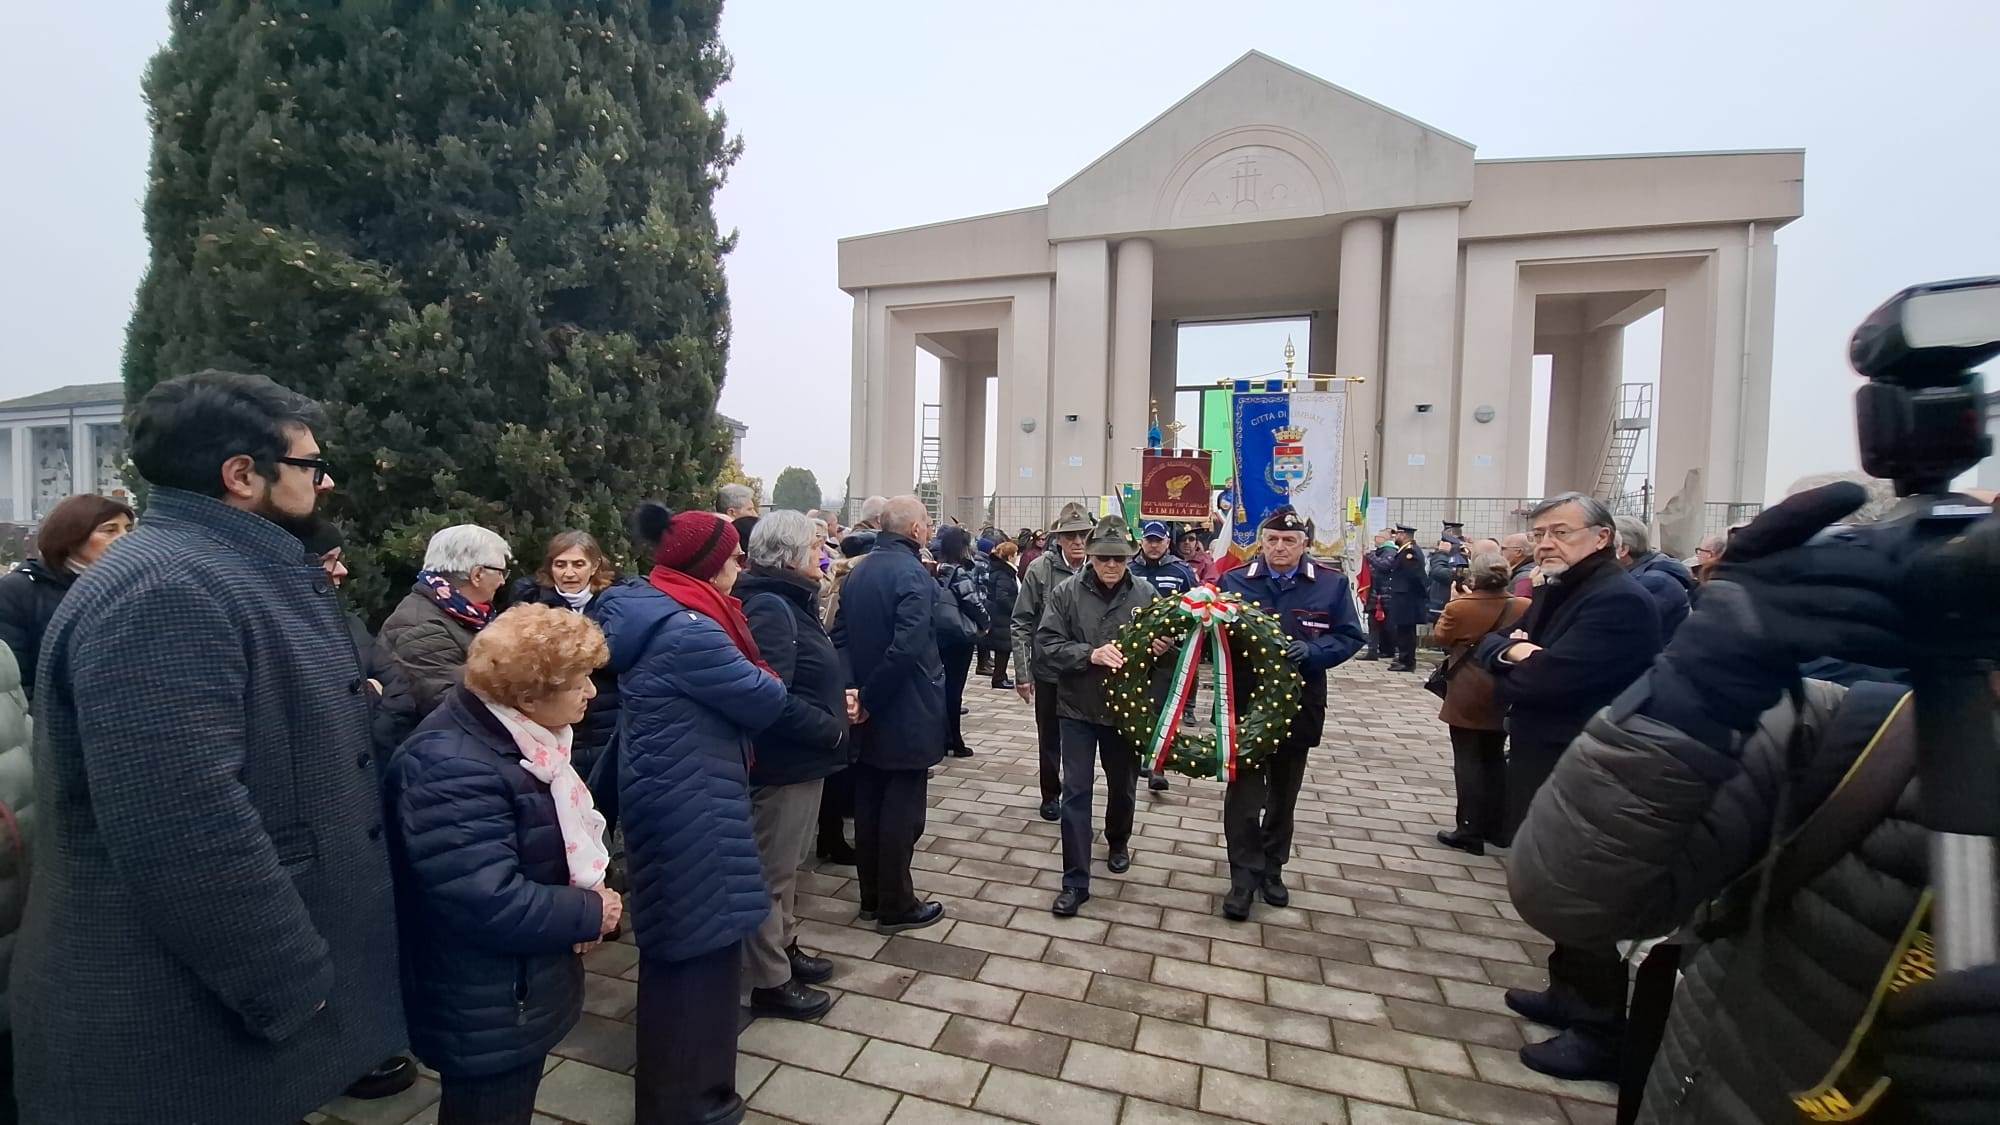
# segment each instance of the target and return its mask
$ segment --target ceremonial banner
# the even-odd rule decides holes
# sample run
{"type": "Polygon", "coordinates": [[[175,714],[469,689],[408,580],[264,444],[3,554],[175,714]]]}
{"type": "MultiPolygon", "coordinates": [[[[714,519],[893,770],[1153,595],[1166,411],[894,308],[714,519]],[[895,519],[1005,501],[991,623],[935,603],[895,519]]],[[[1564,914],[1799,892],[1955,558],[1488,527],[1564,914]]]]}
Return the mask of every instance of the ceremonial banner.
{"type": "Polygon", "coordinates": [[[1277,508],[1288,503],[1313,526],[1312,553],[1323,558],[1342,555],[1348,527],[1341,476],[1346,397],[1343,390],[1286,392],[1276,387],[1265,391],[1252,381],[1239,382],[1233,400],[1233,432],[1236,472],[1235,489],[1239,502],[1231,520],[1231,552],[1245,558],[1255,545],[1258,527],[1277,508]]]}
{"type": "Polygon", "coordinates": [[[1139,490],[1139,519],[1185,522],[1205,522],[1210,514],[1210,479],[1212,456],[1208,451],[1187,449],[1152,449],[1144,452],[1139,490]]]}

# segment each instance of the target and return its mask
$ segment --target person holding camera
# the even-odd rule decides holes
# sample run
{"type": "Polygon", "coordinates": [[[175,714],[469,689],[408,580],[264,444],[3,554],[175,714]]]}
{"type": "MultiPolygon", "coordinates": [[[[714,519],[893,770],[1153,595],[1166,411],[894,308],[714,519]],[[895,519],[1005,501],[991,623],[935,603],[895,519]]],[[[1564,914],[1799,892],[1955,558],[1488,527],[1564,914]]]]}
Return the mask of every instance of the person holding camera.
{"type": "Polygon", "coordinates": [[[1931,974],[1929,953],[1929,835],[1918,821],[1912,703],[1900,684],[1839,685],[1800,678],[1799,666],[1820,657],[1906,667],[1912,660],[1900,561],[1846,530],[1819,534],[1866,499],[1860,486],[1842,482],[1799,494],[1769,510],[1731,540],[1694,610],[1647,673],[1593,718],[1553,771],[1517,835],[1508,871],[1512,900],[1526,922],[1561,942],[1591,948],[1673,932],[1694,920],[1701,945],[1689,947],[1649,1074],[1627,1090],[1644,1096],[1624,1108],[1641,1123],[1700,1122],[1709,1125],[1853,1119],[1842,1106],[1871,1105],[1869,1120],[1942,1125],[2000,1120],[2000,966],[1931,974]]]}

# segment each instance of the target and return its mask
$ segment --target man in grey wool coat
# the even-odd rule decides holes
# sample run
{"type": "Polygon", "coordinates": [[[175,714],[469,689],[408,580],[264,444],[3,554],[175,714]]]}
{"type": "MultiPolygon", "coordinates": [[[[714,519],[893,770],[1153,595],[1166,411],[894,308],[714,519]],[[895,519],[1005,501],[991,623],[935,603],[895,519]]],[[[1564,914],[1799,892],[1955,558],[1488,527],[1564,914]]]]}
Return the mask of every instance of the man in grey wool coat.
{"type": "Polygon", "coordinates": [[[392,892],[370,741],[367,687],[329,576],[300,540],[333,482],[313,432],[322,422],[315,404],[258,375],[205,372],[160,383],[132,411],[131,460],[153,489],[140,527],[81,576],[51,622],[41,660],[33,751],[40,819],[26,911],[11,977],[18,1097],[25,1122],[279,1125],[300,1120],[404,1046],[392,892]]]}

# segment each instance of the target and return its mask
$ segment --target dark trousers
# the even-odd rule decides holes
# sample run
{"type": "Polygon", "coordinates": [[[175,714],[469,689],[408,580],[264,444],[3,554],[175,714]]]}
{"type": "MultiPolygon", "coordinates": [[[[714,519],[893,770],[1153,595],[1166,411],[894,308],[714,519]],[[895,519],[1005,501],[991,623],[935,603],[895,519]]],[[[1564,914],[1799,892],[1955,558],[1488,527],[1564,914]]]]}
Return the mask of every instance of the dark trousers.
{"type": "Polygon", "coordinates": [[[1394,626],[1388,630],[1393,647],[1393,655],[1396,662],[1407,664],[1415,664],[1417,645],[1417,627],[1414,625],[1394,626]]]}
{"type": "Polygon", "coordinates": [[[543,1060],[537,1059],[532,1065],[492,1074],[477,1076],[440,1075],[441,1095],[437,1125],[531,1125],[537,1092],[543,1076],[543,1060]]]}
{"type": "Polygon", "coordinates": [[[1453,753],[1453,765],[1456,794],[1456,817],[1458,830],[1482,841],[1499,841],[1505,832],[1506,793],[1505,733],[1451,725],[1448,729],[1453,753]]]}
{"type": "Polygon", "coordinates": [[[1512,739],[1505,755],[1504,785],[1505,789],[1504,839],[1494,841],[1503,845],[1510,845],[1516,831],[1524,821],[1536,793],[1547,780],[1567,747],[1567,741],[1512,739]]]}
{"type": "Polygon", "coordinates": [[[1367,609],[1368,635],[1368,651],[1370,655],[1377,656],[1390,652],[1391,642],[1387,636],[1385,623],[1376,618],[1373,604],[1367,609]]]}
{"type": "Polygon", "coordinates": [[[1034,683],[1034,707],[1040,757],[1039,781],[1043,803],[1059,800],[1061,794],[1061,770],[1060,725],[1057,710],[1057,685],[1037,679],[1034,683]]]}
{"type": "Polygon", "coordinates": [[[841,770],[826,778],[822,790],[818,819],[818,837],[816,850],[822,853],[835,853],[847,846],[844,819],[853,815],[854,793],[852,769],[841,770]]]}
{"type": "Polygon", "coordinates": [[[1223,809],[1223,828],[1233,880],[1240,875],[1258,876],[1278,874],[1290,856],[1293,837],[1295,805],[1303,782],[1309,747],[1293,740],[1279,746],[1261,765],[1239,769],[1237,778],[1226,787],[1223,809]]]}
{"type": "Polygon", "coordinates": [[[736,1053],[742,944],[733,943],[718,950],[680,962],[641,957],[637,1009],[637,1066],[635,1072],[635,1125],[725,1125],[742,1120],[743,1108],[735,1089],[736,1053]]]}
{"type": "Polygon", "coordinates": [[[856,849],[860,908],[890,919],[909,914],[919,905],[912,882],[911,859],[925,825],[927,784],[925,770],[884,770],[859,764],[850,768],[855,777],[856,849]]]}
{"type": "Polygon", "coordinates": [[[620,808],[620,765],[619,740],[615,736],[599,755],[586,779],[586,787],[592,795],[594,807],[605,817],[605,839],[609,840],[618,823],[620,808]]]}
{"type": "Polygon", "coordinates": [[[1558,943],[1547,959],[1552,991],[1565,994],[1573,1015],[1570,1030],[1616,1043],[1622,1035],[1626,1020],[1627,968],[1614,948],[1590,949],[1564,945],[1558,943]]]}
{"type": "Polygon", "coordinates": [[[965,746],[960,712],[974,654],[973,646],[969,643],[964,645],[941,648],[941,654],[946,680],[947,748],[961,748],[965,746]]]}
{"type": "Polygon", "coordinates": [[[1136,753],[1114,728],[1062,717],[1060,721],[1061,753],[1061,837],[1065,870],[1062,877],[1062,887],[1088,891],[1090,871],[1092,800],[1096,770],[1101,763],[1106,779],[1107,796],[1104,834],[1107,845],[1114,850],[1126,847],[1133,828],[1139,765],[1136,753]]]}
{"type": "Polygon", "coordinates": [[[991,683],[998,688],[1007,678],[1007,669],[1011,655],[1011,650],[994,650],[992,656],[991,683]]]}
{"type": "Polygon", "coordinates": [[[13,1071],[13,1036],[9,1033],[0,1033],[0,1125],[15,1125],[19,1119],[16,1101],[13,1071]]]}

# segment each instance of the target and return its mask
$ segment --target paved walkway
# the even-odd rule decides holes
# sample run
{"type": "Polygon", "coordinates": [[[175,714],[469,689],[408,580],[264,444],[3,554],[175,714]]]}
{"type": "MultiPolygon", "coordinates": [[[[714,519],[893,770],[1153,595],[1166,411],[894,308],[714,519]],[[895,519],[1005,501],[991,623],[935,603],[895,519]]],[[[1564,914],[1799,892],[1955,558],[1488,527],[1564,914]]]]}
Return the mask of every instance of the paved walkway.
{"type": "MultiPolygon", "coordinates": [[[[803,947],[835,957],[837,1003],[820,1024],[759,1020],[742,1033],[738,1083],[756,1121],[832,1125],[970,1125],[1011,1121],[1075,1125],[1247,1122],[1292,1125],[1605,1125],[1613,1120],[1611,1087],[1552,1082],[1519,1066],[1514,1049],[1548,1033],[1512,1017],[1500,999],[1504,987],[1543,987],[1546,946],[1510,909],[1499,864],[1439,847],[1432,833],[1451,822],[1449,748],[1420,675],[1394,675],[1365,662],[1334,673],[1328,741],[1315,752],[1299,807],[1291,908],[1275,911],[1259,902],[1249,924],[1231,924],[1217,914],[1226,879],[1219,820],[1222,786],[1177,778],[1165,795],[1141,789],[1131,871],[1117,878],[1096,864],[1092,899],[1073,920],[1049,915],[1061,868],[1056,825],[1039,820],[1031,712],[1016,697],[973,682],[966,733],[978,756],[949,762],[931,782],[929,830],[916,857],[918,887],[948,904],[945,924],[888,939],[857,923],[853,869],[825,866],[802,877],[803,947]]],[[[637,949],[615,943],[592,954],[583,1022],[557,1051],[539,1097],[537,1123],[629,1124],[637,949]]],[[[396,1100],[328,1106],[328,1125],[431,1125],[437,1086],[428,1079],[396,1100]]]]}

